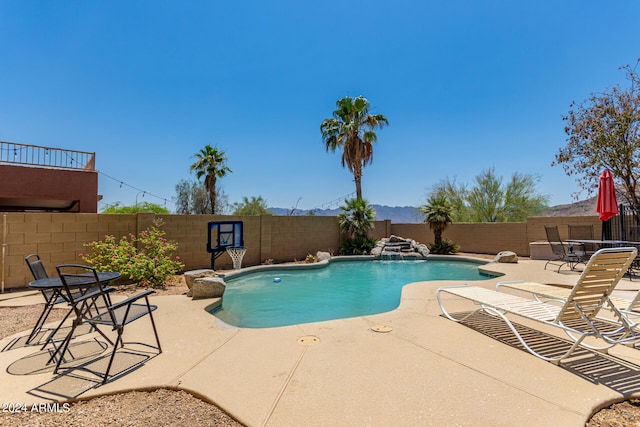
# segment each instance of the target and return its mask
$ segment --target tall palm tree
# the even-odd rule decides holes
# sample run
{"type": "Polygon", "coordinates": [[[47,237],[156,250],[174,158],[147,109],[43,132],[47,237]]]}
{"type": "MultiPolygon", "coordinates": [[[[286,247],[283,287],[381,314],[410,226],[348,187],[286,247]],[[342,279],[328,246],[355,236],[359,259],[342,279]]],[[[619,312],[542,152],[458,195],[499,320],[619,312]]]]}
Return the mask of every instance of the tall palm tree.
{"type": "Polygon", "coordinates": [[[336,101],[337,108],[333,113],[333,118],[325,119],[321,124],[320,128],[327,151],[335,152],[339,148],[343,148],[342,165],[347,167],[353,173],[356,186],[356,199],[362,199],[361,180],[364,166],[371,163],[373,159],[373,143],[377,141],[377,136],[374,130],[388,125],[388,120],[384,115],[380,114],[373,115],[368,113],[370,105],[366,98],[360,96],[354,99],[348,96],[336,101]]]}
{"type": "Polygon", "coordinates": [[[453,206],[448,201],[446,197],[442,195],[437,195],[429,198],[426,204],[421,207],[421,211],[425,216],[425,221],[434,233],[434,244],[437,245],[441,243],[442,239],[442,232],[444,231],[448,224],[452,223],[453,215],[453,206]]]}
{"type": "Polygon", "coordinates": [[[208,192],[211,206],[211,214],[217,214],[217,199],[216,186],[217,178],[221,178],[232,171],[226,164],[227,159],[224,152],[216,147],[207,145],[193,156],[198,160],[190,166],[190,170],[195,172],[198,179],[205,177],[205,186],[208,192]]]}

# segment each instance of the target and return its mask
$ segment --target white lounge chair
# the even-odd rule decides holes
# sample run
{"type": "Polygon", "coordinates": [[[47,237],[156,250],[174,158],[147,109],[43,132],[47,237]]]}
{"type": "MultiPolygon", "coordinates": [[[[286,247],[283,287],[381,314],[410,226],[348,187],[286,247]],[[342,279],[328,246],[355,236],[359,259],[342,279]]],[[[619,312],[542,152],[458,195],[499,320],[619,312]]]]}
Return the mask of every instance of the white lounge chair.
{"type": "Polygon", "coordinates": [[[484,313],[501,318],[511,330],[527,351],[544,360],[556,363],[568,357],[579,347],[593,349],[597,348],[583,343],[585,339],[591,337],[601,339],[605,345],[596,349],[601,350],[619,344],[632,345],[640,342],[640,332],[626,314],[617,309],[610,299],[611,292],[635,259],[637,252],[636,248],[610,248],[597,251],[590,259],[575,285],[561,304],[538,301],[476,286],[458,286],[442,287],[437,290],[437,299],[444,316],[456,322],[461,322],[478,312],[484,313]],[[532,348],[518,331],[506,314],[515,315],[560,329],[569,335],[574,341],[568,350],[562,354],[544,354],[532,348]],[[480,306],[472,312],[455,318],[445,310],[443,303],[443,293],[473,302],[480,306]],[[614,318],[606,319],[597,316],[603,307],[610,308],[614,318]]]}
{"type": "MultiPolygon", "coordinates": [[[[496,288],[497,291],[512,290],[528,293],[536,300],[542,302],[554,301],[563,302],[570,294],[572,287],[566,287],[562,285],[554,285],[523,281],[506,281],[497,283],[496,288]]],[[[640,292],[637,292],[633,299],[610,296],[609,299],[618,309],[628,315],[640,316],[640,292]]]]}

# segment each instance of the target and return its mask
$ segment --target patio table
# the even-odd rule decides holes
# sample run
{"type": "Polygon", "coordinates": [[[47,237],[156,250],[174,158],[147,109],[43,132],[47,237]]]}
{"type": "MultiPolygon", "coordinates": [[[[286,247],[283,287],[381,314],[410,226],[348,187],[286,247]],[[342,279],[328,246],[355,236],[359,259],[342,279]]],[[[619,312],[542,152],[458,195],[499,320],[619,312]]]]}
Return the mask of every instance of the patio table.
{"type": "Polygon", "coordinates": [[[635,247],[639,249],[639,254],[634,261],[630,266],[627,272],[630,279],[635,275],[634,271],[640,269],[640,242],[634,241],[617,240],[595,239],[567,239],[567,243],[568,242],[583,244],[592,244],[596,245],[598,249],[602,248],[613,247],[635,247]]]}
{"type": "MultiPolygon", "coordinates": [[[[29,287],[40,291],[45,289],[53,292],[52,298],[56,299],[62,297],[69,302],[70,308],[70,313],[75,311],[76,317],[73,322],[78,326],[83,323],[84,317],[91,310],[91,305],[82,300],[80,307],[72,305],[65,293],[65,289],[60,277],[50,277],[33,281],[28,284],[29,287]]],[[[71,290],[79,292],[79,295],[84,295],[91,291],[91,287],[95,287],[95,279],[93,275],[89,274],[79,274],[72,277],[67,277],[67,284],[71,290]]],[[[49,361],[49,363],[55,358],[59,350],[56,346],[54,341],[54,337],[68,316],[65,317],[49,336],[41,348],[43,349],[50,343],[54,346],[54,351],[49,361]]],[[[99,272],[97,273],[100,284],[107,284],[122,277],[119,272],[99,272]]],[[[71,336],[65,336],[63,342],[71,339],[71,336]]],[[[107,287],[106,292],[112,290],[107,287]]],[[[74,331],[72,327],[70,334],[74,331]]],[[[105,339],[109,340],[105,335],[105,339]]]]}

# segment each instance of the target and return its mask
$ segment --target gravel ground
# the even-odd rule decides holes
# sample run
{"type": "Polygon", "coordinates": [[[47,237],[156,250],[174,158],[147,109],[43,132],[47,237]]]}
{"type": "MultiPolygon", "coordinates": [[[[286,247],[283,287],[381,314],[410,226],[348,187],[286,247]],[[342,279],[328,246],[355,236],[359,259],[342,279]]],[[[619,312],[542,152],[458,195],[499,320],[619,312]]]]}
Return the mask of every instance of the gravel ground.
{"type": "MultiPolygon", "coordinates": [[[[44,426],[48,427],[69,426],[168,426],[179,425],[183,427],[200,426],[225,426],[242,427],[243,425],[225,413],[221,409],[182,390],[159,389],[150,391],[136,391],[99,397],[66,405],[61,402],[57,411],[40,413],[29,408],[21,408],[15,413],[8,413],[5,407],[0,417],[0,426],[44,426]]],[[[640,426],[640,399],[632,399],[612,405],[597,412],[587,423],[586,427],[619,427],[640,426]]],[[[23,307],[0,307],[0,339],[24,331],[28,331],[36,321],[42,309],[42,304],[23,307]]],[[[165,289],[157,290],[158,295],[182,295],[188,290],[182,276],[177,276],[165,289]]],[[[63,309],[54,309],[48,321],[62,320],[67,311],[63,309]]],[[[134,286],[123,286],[117,292],[127,296],[141,291],[134,286]]]]}
{"type": "Polygon", "coordinates": [[[0,425],[17,427],[30,426],[54,427],[63,426],[163,426],[174,426],[179,425],[183,427],[210,426],[233,427],[244,426],[213,405],[205,402],[182,390],[157,389],[153,391],[133,391],[125,393],[98,397],[87,401],[81,401],[68,405],[62,404],[53,411],[39,413],[27,408],[13,414],[3,413],[0,419],[0,425]]]}

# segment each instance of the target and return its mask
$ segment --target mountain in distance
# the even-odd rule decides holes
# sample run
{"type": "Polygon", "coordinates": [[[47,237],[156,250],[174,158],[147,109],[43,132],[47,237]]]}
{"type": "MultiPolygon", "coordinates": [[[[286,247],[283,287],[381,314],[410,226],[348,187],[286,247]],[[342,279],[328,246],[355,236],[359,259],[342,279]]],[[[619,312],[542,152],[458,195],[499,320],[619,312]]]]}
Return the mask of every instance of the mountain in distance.
{"type": "MultiPolygon", "coordinates": [[[[418,207],[405,206],[401,207],[397,206],[393,207],[384,205],[379,205],[373,204],[372,206],[376,213],[375,220],[389,220],[393,223],[399,224],[404,223],[422,223],[425,216],[421,214],[418,207]]],[[[596,197],[573,203],[553,206],[542,212],[539,216],[584,216],[597,215],[595,210],[596,202],[596,197]]],[[[314,210],[314,215],[319,216],[336,216],[343,211],[338,208],[333,209],[320,209],[314,210]]],[[[285,216],[290,215],[291,209],[271,207],[267,209],[274,214],[280,216],[285,216]]],[[[308,216],[311,211],[302,209],[295,209],[292,216],[308,216]]]]}
{"type": "MultiPolygon", "coordinates": [[[[424,215],[420,214],[418,207],[407,206],[401,207],[395,207],[373,204],[372,207],[376,213],[375,220],[391,220],[392,223],[421,223],[424,219],[424,215]]],[[[336,216],[343,211],[338,208],[333,209],[319,209],[313,210],[313,214],[317,216],[336,216]]],[[[271,207],[267,209],[274,214],[280,216],[285,216],[290,215],[291,209],[271,207]]],[[[293,212],[293,216],[308,216],[311,210],[297,209],[293,212]]]]}
{"type": "Polygon", "coordinates": [[[573,203],[553,206],[542,212],[539,216],[587,216],[598,215],[596,211],[596,197],[594,197],[589,199],[580,201],[573,203]]]}

